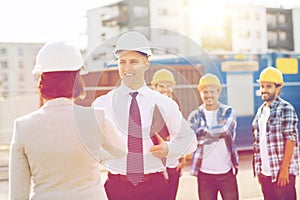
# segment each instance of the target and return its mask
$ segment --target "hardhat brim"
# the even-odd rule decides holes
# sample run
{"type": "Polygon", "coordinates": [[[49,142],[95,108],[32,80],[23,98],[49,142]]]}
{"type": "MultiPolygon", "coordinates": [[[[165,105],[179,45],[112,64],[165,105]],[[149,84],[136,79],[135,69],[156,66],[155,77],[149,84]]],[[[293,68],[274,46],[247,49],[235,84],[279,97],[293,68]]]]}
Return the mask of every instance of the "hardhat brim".
{"type": "Polygon", "coordinates": [[[152,54],[151,50],[146,50],[132,49],[114,49],[114,50],[113,52],[115,57],[118,58],[119,58],[119,52],[122,51],[134,51],[144,54],[149,57],[153,55],[152,54]]]}
{"type": "Polygon", "coordinates": [[[59,68],[61,69],[57,68],[58,69],[54,70],[51,68],[47,69],[47,67],[40,65],[35,65],[34,69],[32,70],[32,74],[40,74],[44,72],[53,72],[68,71],[76,71],[81,69],[83,67],[81,66],[71,68],[73,69],[67,68],[59,68]]]}

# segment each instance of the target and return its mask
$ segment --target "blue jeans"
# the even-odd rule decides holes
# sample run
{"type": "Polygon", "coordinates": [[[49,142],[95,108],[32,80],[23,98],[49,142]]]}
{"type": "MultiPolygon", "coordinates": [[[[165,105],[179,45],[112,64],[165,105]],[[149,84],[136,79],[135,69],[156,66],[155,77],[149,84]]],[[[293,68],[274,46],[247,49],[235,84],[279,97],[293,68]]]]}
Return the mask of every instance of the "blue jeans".
{"type": "Polygon", "coordinates": [[[221,195],[223,200],[237,200],[239,199],[237,183],[236,176],[232,173],[232,169],[230,171],[224,174],[209,174],[201,172],[199,172],[198,177],[198,195],[200,200],[217,200],[217,197],[219,191],[221,195]]]}
{"type": "Polygon", "coordinates": [[[289,175],[289,183],[284,187],[277,186],[277,182],[273,182],[271,181],[271,177],[262,175],[260,178],[262,191],[264,196],[264,199],[267,200],[294,200],[298,199],[296,197],[295,180],[295,176],[293,175],[289,175]]]}

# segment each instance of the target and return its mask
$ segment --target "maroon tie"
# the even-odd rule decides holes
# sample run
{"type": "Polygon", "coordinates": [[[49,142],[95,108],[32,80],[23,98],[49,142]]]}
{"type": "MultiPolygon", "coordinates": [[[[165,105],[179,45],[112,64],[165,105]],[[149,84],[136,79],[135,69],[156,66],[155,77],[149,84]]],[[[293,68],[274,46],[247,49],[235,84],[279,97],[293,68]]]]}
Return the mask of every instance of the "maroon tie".
{"type": "Polygon", "coordinates": [[[129,94],[133,97],[132,98],[129,113],[128,135],[128,145],[127,166],[127,177],[131,183],[135,186],[143,179],[144,174],[143,153],[143,152],[142,130],[140,112],[136,98],[138,94],[138,92],[134,92],[129,94]]]}

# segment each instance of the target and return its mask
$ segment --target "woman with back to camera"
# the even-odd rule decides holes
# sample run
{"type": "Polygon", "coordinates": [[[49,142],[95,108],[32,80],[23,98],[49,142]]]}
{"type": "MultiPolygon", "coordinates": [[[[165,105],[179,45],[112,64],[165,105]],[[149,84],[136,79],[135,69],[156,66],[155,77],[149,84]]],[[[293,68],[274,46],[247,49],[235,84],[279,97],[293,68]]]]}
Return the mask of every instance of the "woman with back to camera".
{"type": "Polygon", "coordinates": [[[83,84],[79,73],[83,63],[80,51],[70,44],[66,42],[47,43],[39,52],[36,61],[36,65],[33,72],[39,75],[39,93],[46,102],[42,107],[33,112],[16,119],[14,125],[14,129],[10,152],[9,175],[9,199],[47,199],[52,200],[81,199],[97,200],[106,199],[100,177],[100,159],[107,159],[111,157],[119,157],[124,155],[125,145],[119,139],[120,137],[115,130],[109,119],[104,115],[103,110],[94,110],[76,105],[72,102],[83,94],[83,84]]]}

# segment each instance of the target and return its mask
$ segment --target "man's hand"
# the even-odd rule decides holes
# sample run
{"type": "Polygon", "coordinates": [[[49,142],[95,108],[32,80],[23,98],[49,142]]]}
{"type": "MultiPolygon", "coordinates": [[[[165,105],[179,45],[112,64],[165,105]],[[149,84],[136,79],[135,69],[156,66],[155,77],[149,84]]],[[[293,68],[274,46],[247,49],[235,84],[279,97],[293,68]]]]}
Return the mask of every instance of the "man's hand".
{"type": "Polygon", "coordinates": [[[157,134],[156,135],[156,136],[158,140],[158,145],[155,145],[151,147],[150,151],[154,156],[159,158],[162,159],[160,158],[165,158],[167,156],[169,149],[168,151],[168,146],[166,142],[157,134]]]}
{"type": "Polygon", "coordinates": [[[181,157],[180,159],[179,157],[179,164],[177,166],[176,171],[179,171],[185,167],[186,163],[185,157],[181,157]]]}
{"type": "Polygon", "coordinates": [[[260,174],[262,173],[258,174],[257,178],[258,176],[258,179],[259,184],[262,184],[262,174],[260,174]]]}
{"type": "Polygon", "coordinates": [[[279,172],[277,183],[277,186],[282,187],[286,186],[289,182],[289,176],[288,169],[283,169],[281,168],[279,172]]]}

